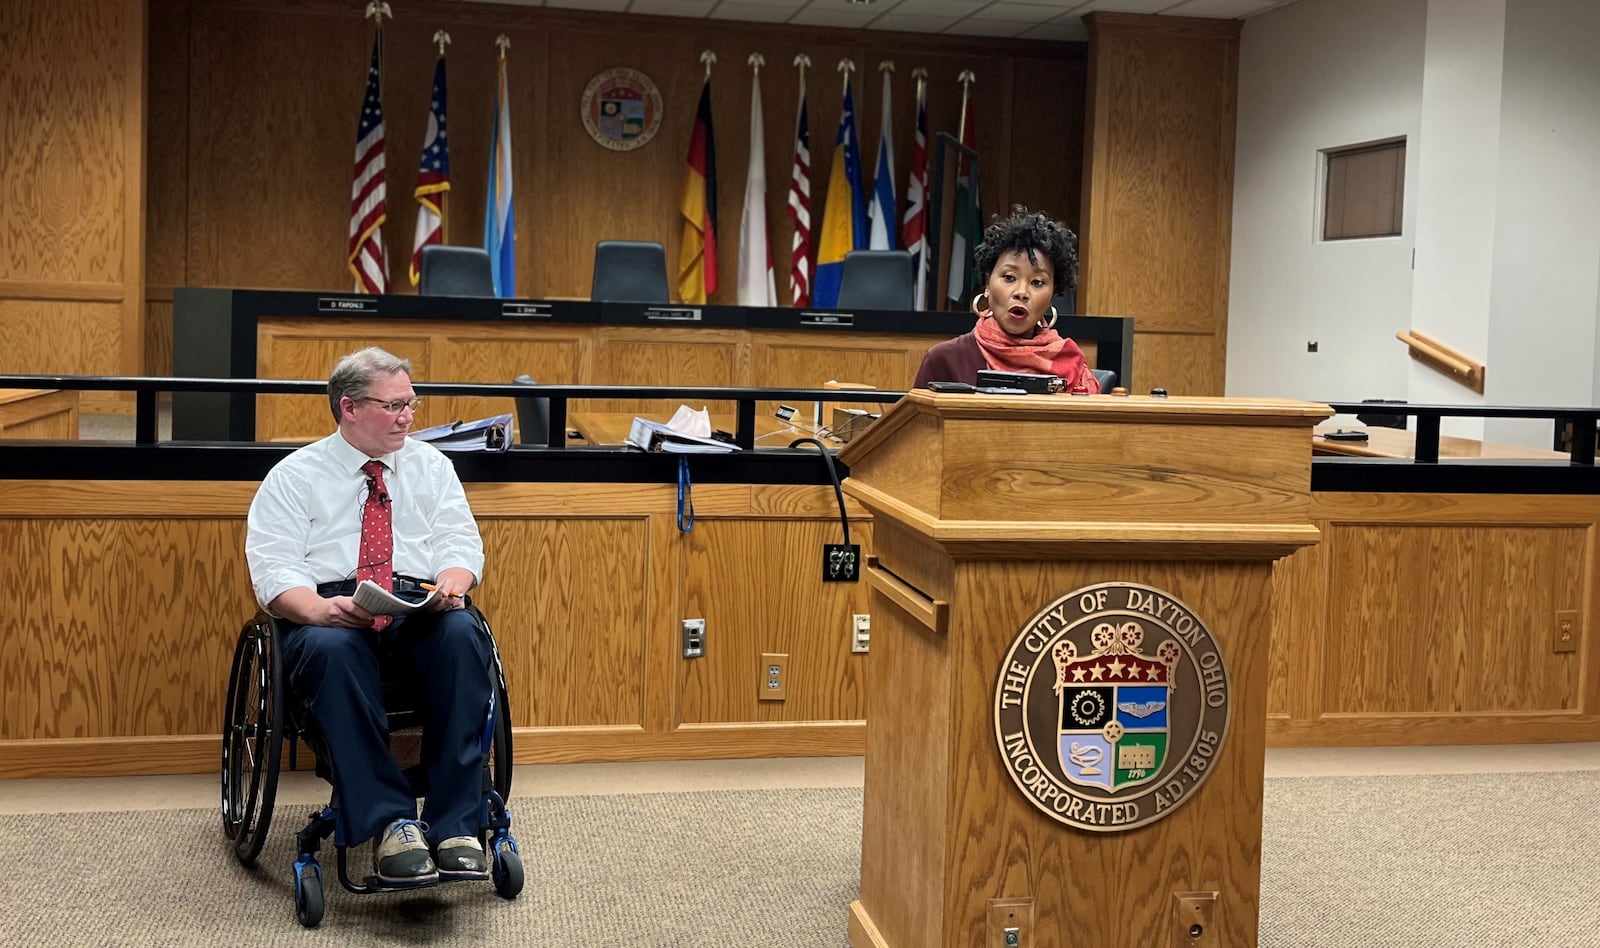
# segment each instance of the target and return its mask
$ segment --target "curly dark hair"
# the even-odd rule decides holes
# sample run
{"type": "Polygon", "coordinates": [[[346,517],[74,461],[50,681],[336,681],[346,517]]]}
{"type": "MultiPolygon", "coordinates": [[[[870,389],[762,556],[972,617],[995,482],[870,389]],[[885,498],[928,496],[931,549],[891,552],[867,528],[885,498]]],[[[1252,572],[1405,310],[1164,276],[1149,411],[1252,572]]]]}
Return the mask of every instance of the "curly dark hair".
{"type": "Polygon", "coordinates": [[[1015,205],[1010,216],[1005,218],[995,215],[975,253],[975,271],[981,287],[986,285],[999,257],[1005,253],[1013,251],[1025,253],[1031,261],[1037,263],[1036,254],[1043,254],[1052,264],[1054,291],[1058,294],[1064,290],[1076,287],[1077,271],[1077,238],[1071,229],[1041,213],[1031,213],[1023,205],[1015,205]]]}

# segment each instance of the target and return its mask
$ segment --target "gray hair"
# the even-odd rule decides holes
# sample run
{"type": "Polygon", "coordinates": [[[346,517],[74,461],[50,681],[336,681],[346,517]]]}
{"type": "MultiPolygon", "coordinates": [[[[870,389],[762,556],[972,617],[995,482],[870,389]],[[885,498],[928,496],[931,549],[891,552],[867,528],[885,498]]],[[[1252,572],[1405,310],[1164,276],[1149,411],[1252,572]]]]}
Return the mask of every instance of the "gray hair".
{"type": "Polygon", "coordinates": [[[412,365],[409,360],[400,358],[379,347],[370,347],[347,355],[340,359],[333,369],[328,382],[328,393],[330,408],[336,422],[341,420],[340,404],[343,398],[349,397],[356,401],[367,396],[373,384],[380,378],[403,372],[410,378],[412,365]]]}

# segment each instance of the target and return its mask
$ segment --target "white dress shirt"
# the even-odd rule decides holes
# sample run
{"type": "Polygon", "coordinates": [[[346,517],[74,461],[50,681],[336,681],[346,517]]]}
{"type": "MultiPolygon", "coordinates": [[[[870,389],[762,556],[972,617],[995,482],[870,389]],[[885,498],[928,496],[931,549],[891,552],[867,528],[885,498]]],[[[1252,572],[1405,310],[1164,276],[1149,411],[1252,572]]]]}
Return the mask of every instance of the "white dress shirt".
{"type": "MultiPolygon", "coordinates": [[[[337,433],[296,450],[273,467],[260,486],[249,509],[245,550],[255,595],[264,608],[286,590],[353,578],[358,562],[363,509],[368,493],[368,479],[361,469],[369,457],[337,433]]],[[[393,574],[431,580],[446,568],[461,567],[480,579],[484,557],[480,534],[451,461],[431,445],[408,438],[398,451],[377,459],[385,465],[384,480],[391,504],[394,537],[393,574]]]]}

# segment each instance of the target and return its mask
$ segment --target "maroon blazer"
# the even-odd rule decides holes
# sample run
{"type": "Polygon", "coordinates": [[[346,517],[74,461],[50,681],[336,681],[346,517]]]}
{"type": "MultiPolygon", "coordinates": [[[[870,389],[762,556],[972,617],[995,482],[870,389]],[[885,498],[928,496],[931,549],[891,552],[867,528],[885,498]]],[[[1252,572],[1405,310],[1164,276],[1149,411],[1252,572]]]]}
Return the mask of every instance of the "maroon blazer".
{"type": "Polygon", "coordinates": [[[977,383],[977,372],[989,367],[973,331],[964,334],[934,345],[925,355],[917,374],[914,387],[925,389],[930,381],[977,383]]]}

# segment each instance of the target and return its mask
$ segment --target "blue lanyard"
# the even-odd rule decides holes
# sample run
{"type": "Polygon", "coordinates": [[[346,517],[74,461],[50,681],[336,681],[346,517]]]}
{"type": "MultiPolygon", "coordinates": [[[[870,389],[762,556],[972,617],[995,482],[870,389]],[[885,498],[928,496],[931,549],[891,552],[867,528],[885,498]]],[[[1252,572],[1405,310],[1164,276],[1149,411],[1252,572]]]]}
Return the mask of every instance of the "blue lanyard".
{"type": "Polygon", "coordinates": [[[687,455],[679,455],[677,490],[677,521],[680,531],[686,533],[692,531],[694,520],[694,513],[687,455]]]}

